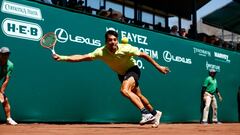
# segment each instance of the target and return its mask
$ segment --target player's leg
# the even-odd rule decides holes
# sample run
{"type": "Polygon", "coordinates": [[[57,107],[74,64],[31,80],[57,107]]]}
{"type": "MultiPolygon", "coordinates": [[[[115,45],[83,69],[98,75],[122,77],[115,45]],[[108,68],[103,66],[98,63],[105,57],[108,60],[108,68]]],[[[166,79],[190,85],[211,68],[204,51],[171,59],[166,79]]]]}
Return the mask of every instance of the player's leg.
{"type": "Polygon", "coordinates": [[[4,96],[0,91],[0,102],[3,103],[4,101],[4,96]]]}
{"type": "Polygon", "coordinates": [[[218,123],[217,112],[217,101],[215,96],[213,96],[212,101],[212,105],[211,103],[213,112],[212,119],[213,124],[214,123],[218,123]]]}
{"type": "Polygon", "coordinates": [[[5,96],[4,98],[4,102],[2,103],[4,110],[6,116],[7,124],[13,125],[17,125],[17,124],[11,117],[11,110],[8,98],[5,96]]]}
{"type": "Polygon", "coordinates": [[[159,123],[160,123],[160,119],[162,115],[162,112],[159,111],[154,109],[153,108],[149,101],[148,100],[142,93],[139,86],[137,87],[135,87],[133,91],[140,99],[145,107],[146,107],[146,110],[147,108],[154,117],[155,115],[155,120],[153,122],[153,127],[158,127],[159,123]]]}
{"type": "Polygon", "coordinates": [[[139,108],[142,114],[142,120],[141,118],[140,124],[144,124],[152,121],[156,118],[146,109],[145,108],[141,100],[133,91],[136,85],[135,79],[133,77],[129,77],[129,78],[125,80],[122,82],[121,91],[122,95],[123,95],[129,99],[137,108],[139,108]]]}
{"type": "Polygon", "coordinates": [[[146,108],[147,109],[151,112],[152,110],[153,112],[153,107],[152,106],[148,100],[143,94],[142,96],[142,93],[139,87],[140,86],[136,87],[133,89],[133,92],[139,97],[143,104],[146,108]]]}
{"type": "Polygon", "coordinates": [[[133,77],[131,77],[126,80],[124,80],[121,86],[121,94],[128,98],[136,107],[140,109],[143,108],[144,108],[144,106],[140,99],[136,94],[132,92],[132,90],[135,86],[135,81],[133,77]]]}
{"type": "Polygon", "coordinates": [[[204,91],[202,90],[201,90],[200,101],[200,116],[201,114],[200,120],[200,124],[202,122],[203,110],[205,106],[205,103],[203,99],[204,95],[204,91]]]}
{"type": "Polygon", "coordinates": [[[204,95],[203,99],[205,103],[205,106],[203,110],[203,116],[202,123],[205,124],[208,122],[209,106],[210,108],[211,101],[212,99],[210,95],[205,92],[204,95]]]}

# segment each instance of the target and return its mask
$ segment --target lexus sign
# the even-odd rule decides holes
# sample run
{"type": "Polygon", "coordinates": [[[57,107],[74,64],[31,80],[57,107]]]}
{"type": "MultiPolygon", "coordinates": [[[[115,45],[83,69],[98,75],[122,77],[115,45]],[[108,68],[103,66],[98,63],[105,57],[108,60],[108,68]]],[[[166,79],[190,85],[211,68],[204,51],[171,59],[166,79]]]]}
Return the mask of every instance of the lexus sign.
{"type": "Polygon", "coordinates": [[[192,60],[189,58],[184,58],[186,57],[172,55],[171,52],[168,51],[164,51],[163,54],[163,59],[167,62],[173,62],[171,61],[176,62],[187,64],[192,64],[192,60]]]}

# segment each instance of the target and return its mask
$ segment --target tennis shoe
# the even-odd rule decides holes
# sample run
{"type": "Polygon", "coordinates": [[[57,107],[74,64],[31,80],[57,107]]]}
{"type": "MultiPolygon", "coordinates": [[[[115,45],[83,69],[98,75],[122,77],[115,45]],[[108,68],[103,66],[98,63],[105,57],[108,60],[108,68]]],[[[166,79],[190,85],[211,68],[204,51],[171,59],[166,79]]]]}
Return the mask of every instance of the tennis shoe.
{"type": "Polygon", "coordinates": [[[208,125],[208,122],[204,121],[201,121],[201,124],[206,125],[208,125]]]}
{"type": "Polygon", "coordinates": [[[17,123],[11,118],[7,118],[7,124],[10,125],[17,125],[17,123]]]}
{"type": "Polygon", "coordinates": [[[161,117],[162,116],[162,112],[161,112],[157,110],[157,114],[155,115],[155,119],[154,119],[152,127],[155,128],[157,128],[159,126],[161,117]]]}
{"type": "Polygon", "coordinates": [[[217,121],[213,121],[213,124],[223,124],[221,122],[217,121]]]}
{"type": "Polygon", "coordinates": [[[146,114],[142,114],[142,118],[140,122],[139,121],[140,125],[144,125],[144,124],[152,122],[155,118],[156,117],[151,114],[150,113],[146,114]]]}

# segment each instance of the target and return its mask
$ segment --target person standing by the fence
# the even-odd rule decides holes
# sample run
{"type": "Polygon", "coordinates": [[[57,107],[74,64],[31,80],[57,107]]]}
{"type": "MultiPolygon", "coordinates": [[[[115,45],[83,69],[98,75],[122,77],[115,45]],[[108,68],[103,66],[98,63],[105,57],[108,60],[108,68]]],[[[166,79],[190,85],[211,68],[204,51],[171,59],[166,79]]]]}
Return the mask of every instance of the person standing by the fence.
{"type": "Polygon", "coordinates": [[[221,123],[218,121],[217,114],[217,101],[215,95],[216,93],[219,98],[220,102],[221,101],[223,100],[221,95],[218,89],[217,80],[215,76],[216,76],[216,71],[214,69],[210,69],[209,71],[209,75],[204,81],[202,88],[203,92],[204,92],[203,97],[204,102],[205,106],[203,110],[202,123],[202,124],[206,124],[208,123],[208,119],[210,104],[212,107],[213,112],[212,121],[214,123],[221,123]]]}
{"type": "Polygon", "coordinates": [[[6,88],[8,85],[12,71],[13,71],[13,63],[9,60],[10,52],[9,48],[5,47],[2,47],[0,50],[0,80],[2,80],[3,81],[1,86],[0,89],[0,100],[3,106],[5,112],[7,123],[8,124],[13,125],[17,125],[17,124],[11,117],[11,113],[10,104],[8,99],[5,93],[6,88]]]}

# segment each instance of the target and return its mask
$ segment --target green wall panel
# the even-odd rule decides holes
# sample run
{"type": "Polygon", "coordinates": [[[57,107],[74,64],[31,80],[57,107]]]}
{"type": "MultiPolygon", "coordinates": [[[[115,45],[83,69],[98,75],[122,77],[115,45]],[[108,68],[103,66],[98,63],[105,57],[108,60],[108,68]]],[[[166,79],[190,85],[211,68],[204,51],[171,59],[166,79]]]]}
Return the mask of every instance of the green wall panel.
{"type": "MultiPolygon", "coordinates": [[[[6,93],[10,100],[12,108],[12,115],[17,121],[28,122],[138,122],[140,118],[140,112],[126,98],[122,97],[119,90],[120,84],[116,74],[112,71],[103,63],[99,61],[76,63],[57,62],[52,59],[50,51],[39,46],[39,38],[45,33],[52,31],[58,35],[58,42],[55,49],[57,53],[65,55],[72,54],[83,54],[91,51],[104,44],[104,34],[108,28],[112,28],[116,29],[120,36],[127,36],[131,44],[138,47],[142,51],[147,53],[162,65],[170,66],[171,72],[166,75],[159,73],[154,67],[144,60],[138,59],[139,66],[142,70],[142,74],[140,84],[143,93],[150,101],[156,109],[160,109],[163,113],[162,122],[190,122],[199,121],[200,117],[200,100],[201,86],[204,79],[208,74],[206,69],[213,67],[219,71],[217,75],[220,90],[224,99],[219,105],[219,121],[235,122],[238,120],[237,103],[237,90],[240,84],[240,57],[239,53],[217,48],[201,43],[171,36],[108,20],[53,7],[30,1],[4,1],[0,0],[1,8],[0,16],[1,24],[0,38],[1,38],[0,46],[8,46],[12,52],[10,59],[15,66],[9,86],[7,88],[6,93]]],[[[1,118],[3,121],[3,111],[0,107],[1,118]]]]}

